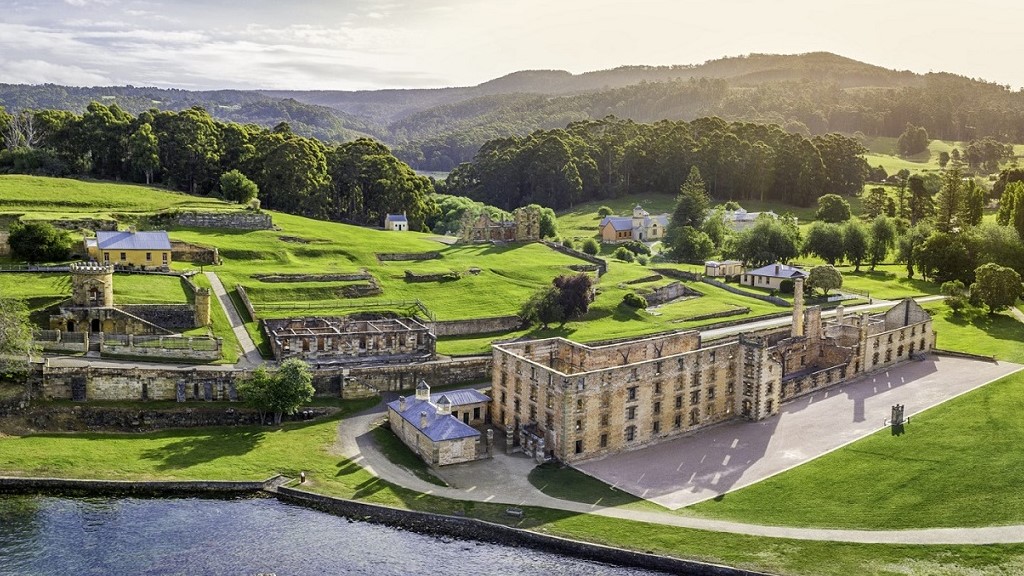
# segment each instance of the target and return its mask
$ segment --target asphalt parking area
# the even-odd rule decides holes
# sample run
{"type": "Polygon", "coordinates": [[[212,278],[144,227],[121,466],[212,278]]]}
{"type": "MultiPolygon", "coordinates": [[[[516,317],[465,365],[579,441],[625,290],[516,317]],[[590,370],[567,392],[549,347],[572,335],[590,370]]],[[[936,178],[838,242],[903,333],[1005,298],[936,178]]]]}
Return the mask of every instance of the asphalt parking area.
{"type": "MultiPolygon", "coordinates": [[[[678,509],[749,485],[804,463],[885,427],[893,404],[903,404],[908,417],[1023,368],[1016,364],[931,355],[925,360],[905,363],[787,403],[778,415],[759,422],[735,421],[662,443],[577,464],[576,468],[618,488],[671,509],[678,509]]],[[[912,417],[907,429],[912,434],[912,417]]]]}

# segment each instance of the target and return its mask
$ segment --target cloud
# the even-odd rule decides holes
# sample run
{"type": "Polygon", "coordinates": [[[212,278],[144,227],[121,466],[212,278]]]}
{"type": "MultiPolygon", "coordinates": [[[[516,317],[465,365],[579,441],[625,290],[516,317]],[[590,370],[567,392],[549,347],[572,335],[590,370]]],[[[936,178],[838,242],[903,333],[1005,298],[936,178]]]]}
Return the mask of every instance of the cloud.
{"type": "Polygon", "coordinates": [[[86,86],[109,85],[113,83],[109,77],[99,72],[85,69],[77,66],[56,64],[40,60],[8,60],[0,62],[0,76],[4,82],[16,84],[35,84],[48,83],[79,86],[86,86]]]}

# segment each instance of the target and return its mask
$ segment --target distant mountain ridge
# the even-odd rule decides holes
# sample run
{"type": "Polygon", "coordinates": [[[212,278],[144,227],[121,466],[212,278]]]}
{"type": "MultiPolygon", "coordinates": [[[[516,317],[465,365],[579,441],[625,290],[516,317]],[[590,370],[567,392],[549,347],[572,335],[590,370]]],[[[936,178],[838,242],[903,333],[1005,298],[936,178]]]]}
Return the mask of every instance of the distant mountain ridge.
{"type": "Polygon", "coordinates": [[[25,108],[59,108],[81,112],[91,100],[117,104],[134,113],[153,107],[176,109],[202,105],[216,118],[271,126],[287,121],[296,133],[335,142],[369,134],[395,148],[396,155],[417,168],[444,171],[471,159],[482,144],[494,138],[526,135],[538,129],[559,128],[576,121],[598,119],[611,115],[640,122],[687,120],[714,115],[729,120],[779,124],[789,131],[813,135],[835,131],[876,136],[899,136],[907,123],[925,127],[932,137],[960,140],[989,136],[1005,141],[1024,142],[1024,92],[1013,92],[1004,86],[946,73],[921,74],[888,69],[825,52],[790,55],[755,54],[711,60],[702,64],[670,66],[626,66],[577,74],[559,70],[525,70],[511,73],[474,86],[427,89],[396,89],[365,91],[293,91],[283,90],[190,92],[186,90],[126,87],[86,88],[0,84],[0,105],[10,110],[25,108]]]}

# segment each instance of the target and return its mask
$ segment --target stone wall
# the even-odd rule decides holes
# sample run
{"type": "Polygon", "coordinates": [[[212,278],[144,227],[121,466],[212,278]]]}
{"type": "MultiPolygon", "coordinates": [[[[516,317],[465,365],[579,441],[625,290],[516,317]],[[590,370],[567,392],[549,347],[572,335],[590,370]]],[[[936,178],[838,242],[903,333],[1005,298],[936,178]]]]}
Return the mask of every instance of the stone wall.
{"type": "Polygon", "coordinates": [[[368,272],[364,270],[363,271],[354,273],[330,274],[287,274],[283,273],[271,274],[253,274],[252,277],[262,282],[275,283],[316,282],[332,282],[353,281],[374,280],[374,277],[368,272]]]}
{"type": "Polygon", "coordinates": [[[439,251],[428,251],[430,252],[407,253],[376,253],[377,260],[382,262],[387,261],[413,261],[438,259],[442,257],[439,251]]]}
{"type": "Polygon", "coordinates": [[[179,240],[171,240],[171,257],[174,262],[191,262],[199,264],[216,264],[220,263],[219,253],[217,247],[206,247],[179,240]]]}
{"type": "Polygon", "coordinates": [[[236,287],[236,291],[250,317],[250,319],[254,321],[258,319],[256,312],[247,294],[245,287],[239,283],[236,287]]]}
{"type": "Polygon", "coordinates": [[[118,221],[110,219],[88,218],[62,218],[50,221],[54,227],[65,230],[72,231],[86,230],[101,231],[116,231],[118,228],[118,221]]]}
{"type": "Polygon", "coordinates": [[[53,352],[62,352],[83,353],[88,351],[89,343],[89,332],[66,332],[59,330],[38,330],[34,332],[34,340],[44,351],[53,352]]]}
{"type": "Polygon", "coordinates": [[[361,398],[373,396],[381,392],[397,392],[414,389],[419,380],[424,379],[432,386],[443,386],[457,384],[467,384],[485,381],[490,378],[492,357],[488,355],[393,366],[371,366],[355,367],[347,369],[339,367],[324,368],[313,371],[313,383],[318,395],[339,396],[346,398],[361,398]]]}
{"type": "Polygon", "coordinates": [[[679,281],[675,281],[665,286],[655,289],[651,292],[644,295],[649,305],[654,306],[661,305],[676,299],[684,297],[703,296],[703,294],[691,288],[679,281]]]}
{"type": "Polygon", "coordinates": [[[197,327],[194,306],[187,304],[139,304],[137,305],[122,305],[118,308],[125,312],[155,325],[168,329],[175,329],[182,330],[197,327]]]}
{"type": "Polygon", "coordinates": [[[35,395],[41,398],[83,401],[90,400],[175,400],[181,402],[193,400],[236,400],[235,382],[243,373],[232,368],[210,367],[176,370],[149,368],[134,368],[128,369],[112,366],[56,367],[43,364],[35,395]]]}
{"type": "Polygon", "coordinates": [[[6,256],[10,254],[10,246],[8,241],[10,233],[6,231],[0,231],[0,256],[6,256]]]}
{"type": "Polygon", "coordinates": [[[683,318],[676,322],[689,322],[706,320],[739,315],[743,315],[748,313],[752,310],[747,307],[739,307],[739,308],[704,314],[683,318]]]}
{"type": "Polygon", "coordinates": [[[242,211],[225,211],[223,212],[183,212],[173,215],[167,219],[169,224],[183,227],[200,228],[213,228],[251,230],[268,230],[273,229],[273,223],[270,214],[264,212],[242,211]]]}
{"type": "Polygon", "coordinates": [[[562,245],[562,244],[545,240],[543,243],[550,248],[561,253],[577,258],[581,259],[597,266],[598,267],[597,274],[599,278],[607,272],[607,263],[604,259],[594,256],[585,253],[562,245]]]}
{"type": "Polygon", "coordinates": [[[436,337],[509,332],[521,328],[523,324],[522,318],[515,315],[459,320],[436,321],[430,324],[436,337]]]}
{"type": "Polygon", "coordinates": [[[711,278],[703,277],[700,281],[718,287],[735,294],[756,299],[777,305],[789,307],[791,304],[787,300],[774,296],[747,291],[739,288],[711,278]]]}
{"type": "Polygon", "coordinates": [[[221,359],[223,342],[221,338],[198,337],[150,336],[136,336],[130,335],[104,335],[100,345],[101,356],[127,356],[182,360],[214,361],[221,359]]]}
{"type": "MultiPolygon", "coordinates": [[[[216,426],[258,425],[262,423],[258,411],[246,408],[238,403],[229,406],[197,404],[167,409],[148,408],[144,405],[129,407],[97,406],[88,404],[71,406],[46,404],[31,408],[24,413],[24,422],[34,430],[58,432],[97,430],[101,431],[144,432],[172,428],[186,428],[216,426]]],[[[337,409],[320,407],[305,409],[293,415],[285,415],[285,420],[302,421],[327,415],[337,409]]]]}

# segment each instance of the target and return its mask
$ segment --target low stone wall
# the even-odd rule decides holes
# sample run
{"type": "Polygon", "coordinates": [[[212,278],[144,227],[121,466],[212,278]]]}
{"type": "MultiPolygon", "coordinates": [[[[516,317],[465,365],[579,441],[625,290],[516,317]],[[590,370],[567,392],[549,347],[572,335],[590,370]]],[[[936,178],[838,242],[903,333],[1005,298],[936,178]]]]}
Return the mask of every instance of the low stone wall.
{"type": "Polygon", "coordinates": [[[35,397],[78,401],[97,400],[169,400],[181,402],[192,401],[237,400],[236,379],[246,374],[229,367],[208,367],[177,370],[150,368],[124,368],[113,366],[90,366],[56,367],[43,364],[36,384],[35,397]]]}
{"type": "Polygon", "coordinates": [[[190,360],[215,361],[221,358],[223,342],[221,338],[201,337],[145,336],[126,335],[122,338],[105,335],[100,345],[101,356],[128,356],[180,360],[190,360]]]}
{"type": "Polygon", "coordinates": [[[747,291],[739,288],[711,278],[703,277],[700,281],[718,287],[735,294],[768,302],[780,306],[790,307],[792,305],[787,300],[774,296],[747,291]]]}
{"type": "Polygon", "coordinates": [[[419,274],[409,270],[404,271],[404,277],[406,282],[442,282],[455,281],[460,279],[461,275],[459,272],[455,271],[419,274]]]}
{"type": "Polygon", "coordinates": [[[346,368],[338,367],[323,367],[313,371],[313,383],[317,395],[338,396],[346,399],[371,397],[381,392],[397,392],[414,389],[420,379],[424,379],[432,386],[442,386],[456,384],[466,384],[488,380],[491,376],[492,356],[475,356],[393,366],[367,366],[346,368]]]}
{"type": "Polygon", "coordinates": [[[262,282],[273,283],[316,282],[355,281],[373,280],[375,278],[369,273],[363,270],[362,272],[343,274],[253,274],[252,278],[256,279],[262,282]]]}
{"type": "MultiPolygon", "coordinates": [[[[246,408],[239,404],[234,404],[229,407],[191,404],[188,408],[158,409],[149,409],[142,405],[130,408],[125,407],[98,406],[87,404],[70,406],[45,404],[29,409],[22,416],[23,422],[34,430],[55,432],[88,431],[147,432],[166,429],[223,426],[258,425],[262,424],[258,411],[246,408]]],[[[336,408],[307,408],[293,415],[285,415],[284,421],[302,421],[320,417],[335,412],[336,408]]]]}
{"type": "Polygon", "coordinates": [[[188,304],[138,304],[136,305],[121,305],[117,307],[121,310],[157,326],[168,329],[175,329],[182,330],[196,327],[195,307],[188,304]]]}
{"type": "Polygon", "coordinates": [[[413,261],[439,259],[441,256],[440,252],[436,251],[428,251],[430,252],[408,253],[376,253],[377,260],[382,262],[387,261],[413,261]]]}
{"type": "Polygon", "coordinates": [[[664,278],[661,274],[655,274],[632,280],[626,281],[625,284],[632,285],[658,281],[664,278]]]}
{"type": "Polygon", "coordinates": [[[10,250],[9,239],[10,233],[6,231],[0,231],[0,256],[6,256],[10,254],[10,250]]]}
{"type": "Polygon", "coordinates": [[[689,287],[681,282],[677,281],[669,284],[663,287],[654,289],[651,293],[644,294],[649,306],[657,306],[682,297],[703,296],[703,294],[689,287]]]}
{"type": "Polygon", "coordinates": [[[251,230],[268,230],[273,229],[272,217],[268,213],[248,211],[226,211],[222,212],[183,212],[175,214],[168,218],[170,224],[183,227],[202,228],[213,228],[251,230]]]}
{"type": "Polygon", "coordinates": [[[141,481],[95,480],[53,478],[26,478],[0,477],[0,493],[13,494],[28,494],[51,493],[64,495],[71,494],[147,495],[234,495],[253,494],[263,490],[274,483],[278,477],[262,481],[141,481]]]}
{"type": "Polygon", "coordinates": [[[695,273],[684,271],[668,268],[653,268],[654,271],[664,276],[680,280],[693,281],[701,281],[702,275],[695,273]]]}
{"type": "Polygon", "coordinates": [[[239,283],[236,287],[236,291],[251,319],[254,321],[258,319],[256,312],[247,294],[245,287],[239,283]]]}
{"type": "Polygon", "coordinates": [[[116,231],[118,228],[118,221],[110,219],[88,218],[60,218],[49,222],[56,228],[71,231],[78,231],[83,229],[97,231],[116,231]]]}
{"type": "Polygon", "coordinates": [[[171,240],[171,257],[174,262],[190,262],[200,264],[216,264],[220,263],[220,259],[217,247],[206,247],[179,240],[171,240]]]}
{"type": "Polygon", "coordinates": [[[742,307],[729,310],[693,316],[678,320],[678,322],[685,322],[700,321],[719,318],[741,315],[749,313],[751,309],[747,307],[742,307]]]}
{"type": "Polygon", "coordinates": [[[559,243],[543,240],[543,244],[556,251],[573,257],[581,259],[597,266],[597,274],[599,278],[607,272],[607,263],[605,260],[565,246],[559,243]]]}
{"type": "Polygon", "coordinates": [[[723,566],[673,558],[615,548],[562,538],[475,519],[391,508],[360,502],[329,497],[282,486],[277,489],[277,499],[346,517],[395,527],[422,534],[468,539],[509,546],[521,546],[591,561],[679,574],[710,576],[767,576],[759,573],[723,566]]]}
{"type": "Polygon", "coordinates": [[[88,351],[89,343],[89,333],[85,332],[73,332],[69,333],[58,330],[38,330],[33,333],[34,340],[44,351],[55,352],[64,352],[83,353],[88,351]]]}
{"type": "Polygon", "coordinates": [[[461,320],[435,321],[431,323],[432,331],[436,337],[508,332],[519,329],[523,324],[522,318],[515,315],[461,320]]]}

